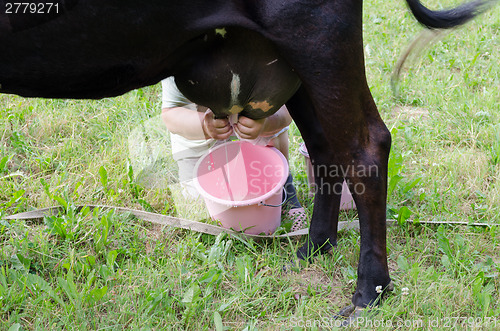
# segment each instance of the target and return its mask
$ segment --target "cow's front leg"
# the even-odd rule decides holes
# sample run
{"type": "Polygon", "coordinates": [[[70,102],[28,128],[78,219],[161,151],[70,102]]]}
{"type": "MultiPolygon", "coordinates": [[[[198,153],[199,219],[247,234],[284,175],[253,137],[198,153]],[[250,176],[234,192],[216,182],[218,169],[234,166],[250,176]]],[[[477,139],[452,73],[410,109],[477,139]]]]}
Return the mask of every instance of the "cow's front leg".
{"type": "Polygon", "coordinates": [[[324,252],[328,252],[336,245],[337,237],[337,229],[340,201],[341,196],[338,190],[330,190],[330,188],[342,186],[342,178],[336,176],[332,176],[331,170],[334,163],[334,151],[328,142],[327,132],[322,129],[322,124],[315,111],[310,96],[304,88],[301,88],[286,104],[296,123],[300,130],[307,147],[311,160],[315,177],[314,191],[315,190],[314,208],[309,230],[309,235],[305,244],[297,251],[297,258],[304,260],[309,260],[315,255],[324,252]]]}
{"type": "Polygon", "coordinates": [[[326,151],[317,152],[314,147],[315,143],[310,143],[313,151],[309,153],[318,157],[311,157],[313,170],[315,179],[314,188],[315,195],[314,202],[313,216],[311,220],[308,237],[305,243],[299,249],[297,253],[298,258],[305,260],[309,260],[315,255],[322,253],[331,251],[337,244],[337,230],[343,178],[335,175],[336,169],[341,168],[336,164],[327,161],[326,151]]]}

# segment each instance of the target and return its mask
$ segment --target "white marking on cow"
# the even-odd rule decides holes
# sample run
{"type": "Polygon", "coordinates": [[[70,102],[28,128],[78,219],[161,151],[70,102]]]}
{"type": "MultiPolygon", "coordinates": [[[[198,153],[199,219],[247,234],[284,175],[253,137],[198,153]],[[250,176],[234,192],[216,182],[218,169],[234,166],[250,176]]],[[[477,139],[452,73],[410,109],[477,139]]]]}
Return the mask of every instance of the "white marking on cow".
{"type": "Polygon", "coordinates": [[[278,61],[278,59],[274,59],[274,60],[266,64],[267,66],[272,64],[278,61]]]}
{"type": "Polygon", "coordinates": [[[239,75],[232,72],[232,80],[230,84],[231,98],[231,105],[235,105],[238,104],[238,96],[240,92],[241,83],[239,75]]]}
{"type": "Polygon", "coordinates": [[[222,36],[224,39],[227,32],[225,28],[217,28],[216,30],[215,28],[215,32],[216,36],[218,34],[222,36]]]}

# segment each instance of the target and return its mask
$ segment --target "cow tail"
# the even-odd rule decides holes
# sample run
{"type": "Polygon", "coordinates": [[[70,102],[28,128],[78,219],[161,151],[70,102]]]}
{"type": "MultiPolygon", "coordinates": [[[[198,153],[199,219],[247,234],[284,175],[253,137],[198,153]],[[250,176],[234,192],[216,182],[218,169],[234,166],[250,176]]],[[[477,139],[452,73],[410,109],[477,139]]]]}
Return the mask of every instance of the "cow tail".
{"type": "Polygon", "coordinates": [[[466,3],[454,8],[450,9],[433,11],[423,6],[419,0],[406,0],[407,3],[411,11],[417,20],[423,25],[430,29],[446,29],[461,25],[467,22],[493,6],[499,0],[478,0],[466,3]]]}

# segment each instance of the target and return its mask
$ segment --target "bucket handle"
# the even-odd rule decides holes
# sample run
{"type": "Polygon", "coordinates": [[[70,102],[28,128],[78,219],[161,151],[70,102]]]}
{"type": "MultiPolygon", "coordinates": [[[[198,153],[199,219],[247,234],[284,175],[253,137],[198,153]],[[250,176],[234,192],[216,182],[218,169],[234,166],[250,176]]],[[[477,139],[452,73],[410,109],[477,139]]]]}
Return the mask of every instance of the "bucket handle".
{"type": "Polygon", "coordinates": [[[259,205],[271,207],[281,207],[287,200],[287,193],[285,189],[285,187],[283,187],[284,197],[283,201],[279,204],[277,205],[265,204],[265,203],[261,201],[259,204],[259,205]]]}

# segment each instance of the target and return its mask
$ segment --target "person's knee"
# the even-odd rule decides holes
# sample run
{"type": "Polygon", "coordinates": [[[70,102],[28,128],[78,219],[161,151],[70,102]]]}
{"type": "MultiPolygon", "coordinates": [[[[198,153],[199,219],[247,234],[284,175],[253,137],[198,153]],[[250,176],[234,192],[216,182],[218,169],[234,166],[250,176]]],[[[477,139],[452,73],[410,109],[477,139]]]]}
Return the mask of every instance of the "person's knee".
{"type": "Polygon", "coordinates": [[[271,140],[272,146],[278,149],[285,157],[288,161],[289,146],[289,142],[288,131],[284,131],[279,135],[275,138],[271,140]]]}

